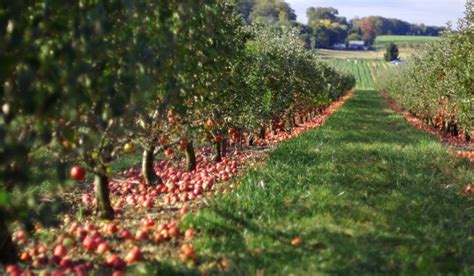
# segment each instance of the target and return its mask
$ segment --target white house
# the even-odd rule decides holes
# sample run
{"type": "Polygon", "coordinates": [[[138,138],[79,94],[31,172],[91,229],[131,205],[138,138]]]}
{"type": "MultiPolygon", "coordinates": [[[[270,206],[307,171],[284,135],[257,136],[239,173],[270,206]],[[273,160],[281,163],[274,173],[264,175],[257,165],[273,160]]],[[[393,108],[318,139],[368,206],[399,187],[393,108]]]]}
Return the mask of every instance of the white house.
{"type": "Polygon", "coordinates": [[[335,43],[333,46],[334,49],[346,49],[346,44],[342,43],[335,43]]]}
{"type": "Polygon", "coordinates": [[[366,46],[365,48],[365,42],[360,40],[351,40],[353,41],[349,41],[349,47],[350,49],[361,50],[365,50],[366,46]]]}

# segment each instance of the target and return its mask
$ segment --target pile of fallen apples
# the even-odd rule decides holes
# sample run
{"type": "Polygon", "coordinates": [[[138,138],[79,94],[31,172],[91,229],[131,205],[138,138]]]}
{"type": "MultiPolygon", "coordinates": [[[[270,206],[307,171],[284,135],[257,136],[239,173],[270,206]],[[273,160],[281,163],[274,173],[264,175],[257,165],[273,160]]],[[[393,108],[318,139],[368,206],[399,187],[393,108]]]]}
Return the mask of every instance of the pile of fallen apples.
{"type": "Polygon", "coordinates": [[[474,151],[457,151],[457,156],[461,158],[466,158],[470,160],[472,162],[474,162],[474,151]]]}
{"type": "MultiPolygon", "coordinates": [[[[265,156],[254,148],[244,150],[230,149],[218,164],[212,161],[211,150],[208,145],[196,151],[197,169],[191,172],[185,172],[184,160],[175,161],[163,160],[155,163],[153,167],[164,183],[154,186],[146,185],[139,169],[131,168],[119,174],[117,178],[111,179],[109,186],[111,199],[115,212],[115,219],[111,221],[99,221],[92,216],[80,220],[65,213],[61,227],[52,229],[44,229],[39,224],[31,235],[22,230],[14,232],[13,238],[20,251],[21,264],[8,266],[5,271],[10,275],[87,275],[89,270],[101,273],[119,275],[128,267],[142,261],[156,261],[159,255],[173,258],[192,265],[199,259],[192,242],[197,232],[193,229],[180,229],[179,224],[181,218],[200,206],[201,199],[220,193],[226,193],[236,187],[228,182],[242,170],[265,156]]],[[[325,119],[349,98],[351,94],[332,104],[318,117],[293,129],[291,133],[279,132],[257,142],[257,147],[272,146],[301,134],[309,129],[321,126],[325,119]]],[[[90,191],[78,196],[75,203],[85,210],[93,210],[95,205],[91,182],[90,191]]],[[[78,166],[74,166],[71,172],[72,178],[83,179],[86,172],[78,166]]]]}

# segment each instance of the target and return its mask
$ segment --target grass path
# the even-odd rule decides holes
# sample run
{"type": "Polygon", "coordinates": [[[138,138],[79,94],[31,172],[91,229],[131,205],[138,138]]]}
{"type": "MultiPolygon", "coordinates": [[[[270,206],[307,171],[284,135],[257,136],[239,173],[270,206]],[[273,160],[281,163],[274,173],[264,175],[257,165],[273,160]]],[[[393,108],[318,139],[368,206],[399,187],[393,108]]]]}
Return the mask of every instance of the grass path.
{"type": "Polygon", "coordinates": [[[460,195],[463,186],[474,180],[474,166],[466,161],[453,158],[448,153],[448,149],[437,141],[435,137],[417,130],[406,123],[402,117],[384,107],[383,99],[373,91],[358,91],[324,126],[283,144],[271,154],[269,159],[263,166],[252,171],[240,180],[241,184],[238,190],[212,202],[210,207],[194,216],[186,218],[185,223],[196,228],[199,233],[195,243],[204,269],[216,272],[218,266],[233,274],[253,274],[263,272],[271,274],[337,274],[341,275],[367,273],[383,274],[418,273],[427,274],[452,272],[471,275],[474,271],[474,199],[460,195]],[[304,242],[298,246],[290,245],[293,236],[301,236],[304,242]]]}

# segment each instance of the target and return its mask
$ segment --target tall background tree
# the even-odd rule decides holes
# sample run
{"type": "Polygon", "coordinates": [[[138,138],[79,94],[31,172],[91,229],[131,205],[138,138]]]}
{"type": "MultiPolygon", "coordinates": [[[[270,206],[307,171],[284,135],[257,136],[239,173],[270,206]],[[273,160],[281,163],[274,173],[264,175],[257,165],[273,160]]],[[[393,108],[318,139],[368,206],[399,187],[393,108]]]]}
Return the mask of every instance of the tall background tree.
{"type": "Polygon", "coordinates": [[[384,54],[384,58],[387,62],[399,59],[399,51],[398,46],[394,43],[390,43],[386,48],[386,53],[384,54]]]}
{"type": "Polygon", "coordinates": [[[337,43],[344,43],[346,39],[350,27],[345,17],[339,17],[338,15],[339,13],[337,9],[329,7],[309,7],[306,12],[308,19],[308,25],[313,29],[314,45],[315,48],[328,48],[332,46],[337,43]]]}

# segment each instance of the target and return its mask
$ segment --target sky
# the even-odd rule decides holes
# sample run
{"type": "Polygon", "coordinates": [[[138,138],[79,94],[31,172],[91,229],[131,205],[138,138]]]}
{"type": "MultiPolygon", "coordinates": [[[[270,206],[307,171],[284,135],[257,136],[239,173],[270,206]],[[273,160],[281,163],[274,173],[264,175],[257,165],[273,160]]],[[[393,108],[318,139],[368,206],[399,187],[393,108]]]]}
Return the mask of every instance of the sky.
{"type": "Polygon", "coordinates": [[[423,23],[426,25],[445,26],[449,20],[455,25],[457,19],[463,17],[465,0],[286,0],[295,11],[297,15],[297,20],[303,23],[307,24],[306,11],[307,7],[333,7],[339,10],[339,16],[344,16],[351,19],[357,16],[362,17],[372,15],[377,15],[390,18],[397,18],[412,23],[423,23]]]}

